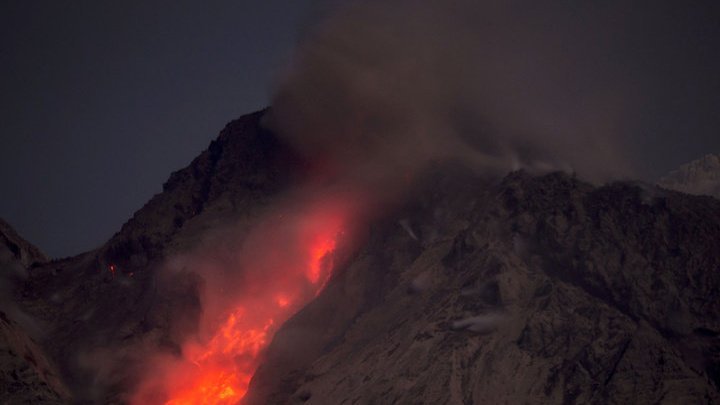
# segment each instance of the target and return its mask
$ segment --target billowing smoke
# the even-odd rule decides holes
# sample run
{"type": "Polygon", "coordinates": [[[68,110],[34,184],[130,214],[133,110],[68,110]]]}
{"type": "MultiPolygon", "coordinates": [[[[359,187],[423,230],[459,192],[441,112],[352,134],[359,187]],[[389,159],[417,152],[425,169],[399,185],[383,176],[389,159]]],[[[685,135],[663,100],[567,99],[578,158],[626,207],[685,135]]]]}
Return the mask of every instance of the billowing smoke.
{"type": "MultiPolygon", "coordinates": [[[[337,9],[307,37],[276,94],[266,124],[305,157],[313,166],[312,176],[252,220],[232,230],[208,235],[197,249],[167,261],[165,275],[196,274],[200,277],[200,314],[188,327],[182,327],[179,351],[152,356],[132,403],[194,403],[201,398],[215,398],[218,403],[233,403],[243,396],[264,349],[281,324],[321,291],[330,276],[332,260],[344,234],[352,234],[352,224],[375,212],[371,206],[397,197],[430,162],[458,159],[482,173],[502,174],[521,167],[531,171],[570,170],[592,180],[602,180],[627,174],[630,168],[622,154],[623,146],[614,128],[627,100],[625,92],[602,81],[589,80],[581,74],[589,69],[574,56],[578,47],[595,46],[594,38],[568,36],[584,23],[571,18],[543,20],[547,5],[539,2],[507,2],[500,4],[463,0],[355,1],[337,9]]],[[[492,314],[457,321],[454,327],[487,333],[495,328],[502,315],[492,314]]],[[[422,279],[412,288],[423,289],[422,279]]],[[[550,10],[555,17],[562,9],[550,10]]],[[[406,230],[417,239],[406,223],[406,230]]]]}
{"type": "Polygon", "coordinates": [[[322,290],[332,274],[333,266],[353,229],[352,222],[358,220],[360,198],[337,190],[319,189],[306,185],[281,197],[251,220],[208,232],[193,250],[169,258],[162,271],[162,284],[170,285],[191,274],[198,278],[198,291],[185,298],[176,299],[175,304],[190,301],[191,314],[175,311],[171,334],[180,346],[175,350],[166,350],[148,355],[136,390],[129,399],[132,404],[167,403],[175,404],[198,403],[235,404],[244,396],[251,378],[260,363],[264,350],[282,324],[322,290]],[[195,298],[199,299],[197,305],[191,304],[195,298]]]}
{"type": "Polygon", "coordinates": [[[612,59],[609,34],[605,36],[590,14],[604,12],[602,6],[578,8],[564,2],[535,1],[403,0],[353,2],[339,8],[311,34],[299,49],[295,62],[274,98],[271,126],[306,154],[363,181],[392,184],[433,159],[460,158],[478,170],[502,173],[521,168],[537,171],[571,170],[590,180],[604,180],[629,175],[631,167],[623,154],[624,144],[617,127],[628,103],[634,102],[629,84],[618,79],[613,69],[623,63],[612,59]]]}

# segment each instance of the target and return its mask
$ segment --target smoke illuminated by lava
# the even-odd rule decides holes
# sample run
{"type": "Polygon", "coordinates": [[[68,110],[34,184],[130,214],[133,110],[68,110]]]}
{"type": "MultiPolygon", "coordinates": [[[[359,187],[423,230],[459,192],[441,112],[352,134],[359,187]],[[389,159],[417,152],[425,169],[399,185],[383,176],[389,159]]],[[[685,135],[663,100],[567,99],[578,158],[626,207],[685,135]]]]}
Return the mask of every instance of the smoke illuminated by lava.
{"type": "Polygon", "coordinates": [[[243,242],[240,250],[237,269],[218,269],[224,264],[192,263],[205,282],[202,319],[198,336],[182,345],[182,358],[156,358],[131,402],[135,404],[164,403],[168,405],[213,404],[234,404],[242,399],[265,349],[280,326],[321,291],[331,276],[335,249],[347,229],[351,204],[339,199],[327,199],[322,202],[308,202],[300,208],[282,209],[254,228],[243,242]]]}

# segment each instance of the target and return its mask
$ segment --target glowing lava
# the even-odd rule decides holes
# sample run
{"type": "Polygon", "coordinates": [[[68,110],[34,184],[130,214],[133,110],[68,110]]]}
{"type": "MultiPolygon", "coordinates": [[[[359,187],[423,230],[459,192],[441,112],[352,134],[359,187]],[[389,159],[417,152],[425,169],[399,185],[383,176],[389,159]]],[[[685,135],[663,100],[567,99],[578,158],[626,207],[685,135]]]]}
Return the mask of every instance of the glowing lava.
{"type": "Polygon", "coordinates": [[[218,300],[219,291],[233,290],[232,285],[219,281],[209,287],[213,291],[206,293],[207,297],[223,304],[204,303],[205,311],[199,336],[185,343],[182,349],[183,357],[155,361],[131,402],[136,405],[163,403],[167,405],[236,404],[245,396],[252,377],[259,364],[261,355],[280,326],[322,290],[331,275],[333,254],[346,225],[347,212],[338,205],[316,204],[296,215],[280,215],[252,232],[245,242],[241,253],[242,281],[235,293],[218,300]]]}
{"type": "Polygon", "coordinates": [[[326,256],[334,251],[336,247],[336,243],[335,239],[321,239],[316,241],[311,248],[310,254],[311,260],[309,264],[307,277],[311,283],[316,284],[320,280],[322,269],[323,260],[326,256]]]}
{"type": "Polygon", "coordinates": [[[276,321],[268,318],[264,324],[259,324],[256,319],[249,317],[245,309],[240,308],[231,313],[216,335],[203,347],[189,347],[187,355],[195,370],[190,369],[188,375],[180,375],[171,394],[172,398],[164,403],[168,405],[215,404],[235,403],[243,397],[257,365],[256,361],[260,352],[269,342],[269,334],[276,321]]]}

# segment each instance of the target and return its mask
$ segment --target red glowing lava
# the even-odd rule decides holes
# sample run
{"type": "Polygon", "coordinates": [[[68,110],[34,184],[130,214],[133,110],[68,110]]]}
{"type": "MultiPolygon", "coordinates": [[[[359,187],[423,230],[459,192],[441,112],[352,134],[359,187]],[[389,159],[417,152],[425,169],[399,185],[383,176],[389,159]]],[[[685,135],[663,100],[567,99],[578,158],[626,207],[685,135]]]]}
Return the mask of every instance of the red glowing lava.
{"type": "Polygon", "coordinates": [[[257,318],[249,317],[245,308],[238,308],[230,314],[225,322],[205,346],[188,347],[186,356],[194,367],[177,374],[180,380],[175,380],[170,392],[171,398],[164,404],[171,405],[214,404],[235,403],[243,397],[256,367],[258,354],[269,342],[269,336],[276,321],[271,318],[259,323],[257,318]]]}
{"type": "MultiPolygon", "coordinates": [[[[274,220],[256,229],[244,243],[241,261],[244,273],[241,284],[244,290],[217,302],[224,302],[215,309],[209,303],[201,327],[201,336],[184,344],[182,358],[155,362],[131,402],[136,405],[163,403],[167,405],[237,404],[246,394],[251,379],[259,364],[261,355],[280,326],[322,290],[331,275],[333,254],[346,225],[347,204],[315,204],[295,215],[277,215],[274,220]]],[[[214,289],[221,291],[227,290],[221,280],[214,289]]],[[[222,294],[214,291],[210,298],[222,294]]]]}
{"type": "Polygon", "coordinates": [[[311,260],[308,267],[308,272],[307,276],[311,283],[316,284],[320,280],[322,269],[323,260],[326,256],[334,251],[336,247],[336,239],[323,239],[321,238],[313,244],[310,250],[310,256],[311,260]]]}

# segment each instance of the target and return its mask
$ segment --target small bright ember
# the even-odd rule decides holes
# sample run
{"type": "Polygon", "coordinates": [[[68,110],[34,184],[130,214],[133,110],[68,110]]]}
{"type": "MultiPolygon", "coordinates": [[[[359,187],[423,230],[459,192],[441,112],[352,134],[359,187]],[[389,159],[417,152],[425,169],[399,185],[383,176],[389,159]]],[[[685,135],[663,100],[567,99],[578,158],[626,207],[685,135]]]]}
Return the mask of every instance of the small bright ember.
{"type": "Polygon", "coordinates": [[[294,217],[286,215],[279,216],[279,222],[266,224],[255,231],[245,244],[243,254],[249,258],[243,262],[244,267],[255,267],[244,284],[248,291],[237,292],[238,296],[229,298],[230,305],[214,315],[216,319],[203,319],[207,334],[185,343],[182,359],[156,364],[132,400],[133,404],[163,403],[169,405],[236,404],[245,396],[252,377],[259,364],[261,355],[280,326],[322,290],[330,277],[333,255],[346,220],[346,213],[336,207],[329,207],[325,204],[306,211],[294,217]]]}
{"type": "Polygon", "coordinates": [[[281,307],[285,307],[289,305],[290,302],[289,301],[286,297],[282,296],[278,296],[276,300],[277,304],[281,307]]]}

